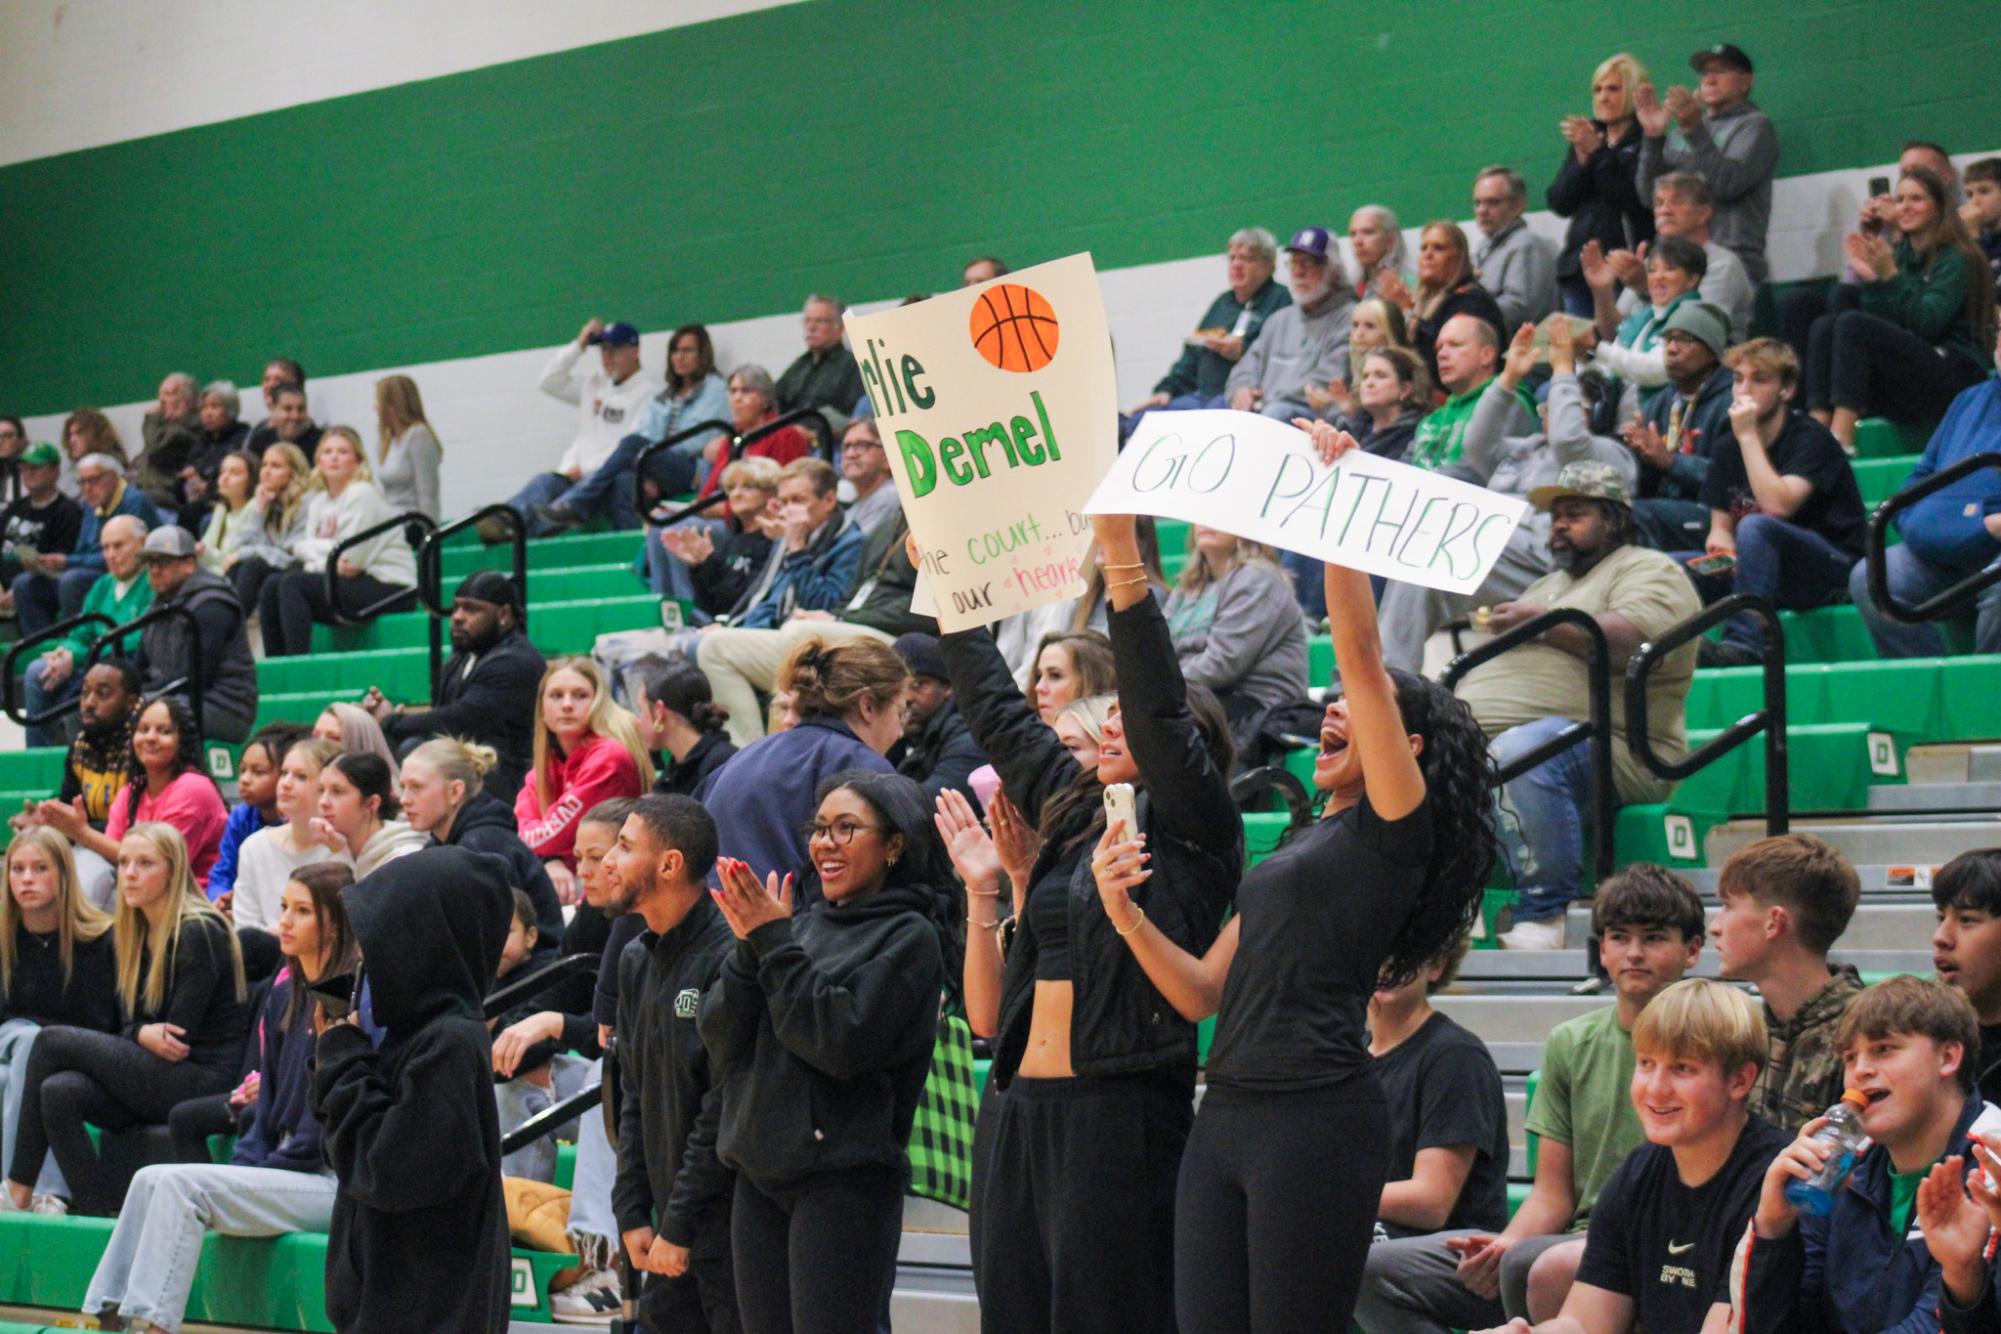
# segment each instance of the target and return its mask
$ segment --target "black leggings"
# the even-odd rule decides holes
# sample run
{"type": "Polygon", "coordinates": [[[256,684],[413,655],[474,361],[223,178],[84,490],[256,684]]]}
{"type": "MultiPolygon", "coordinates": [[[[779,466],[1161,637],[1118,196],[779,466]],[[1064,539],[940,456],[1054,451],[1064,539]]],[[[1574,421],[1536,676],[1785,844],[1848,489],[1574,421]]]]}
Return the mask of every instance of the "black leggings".
{"type": "Polygon", "coordinates": [[[825,1174],[797,1185],[765,1189],[738,1173],[731,1222],[739,1314],[744,1334],[873,1334],[884,1325],[901,1237],[903,1185],[897,1174],[888,1168],[874,1167],[825,1174]]]}
{"type": "MultiPolygon", "coordinates": [[[[323,569],[288,571],[266,580],[259,599],[259,613],[266,656],[293,656],[310,652],[314,623],[333,623],[333,607],[328,600],[323,569]]],[[[384,582],[366,574],[339,578],[342,606],[351,612],[370,605],[403,588],[409,598],[414,598],[414,590],[384,582]]],[[[407,605],[407,600],[384,609],[394,610],[407,605]]]]}
{"type": "Polygon", "coordinates": [[[236,1114],[230,1103],[231,1093],[225,1092],[186,1100],[176,1105],[169,1114],[168,1123],[176,1162],[188,1164],[209,1164],[213,1162],[209,1142],[211,1136],[235,1134],[238,1128],[236,1114]]]}
{"type": "Polygon", "coordinates": [[[1004,1093],[981,1109],[993,1120],[990,1145],[976,1144],[973,1213],[982,1328],[995,1334],[1173,1334],[1172,1253],[1175,1222],[1175,1181],[1192,1116],[1192,1081],[1157,1071],[1141,1075],[1060,1079],[1013,1078],[1004,1093]]]}
{"type": "Polygon", "coordinates": [[[34,1182],[46,1153],[52,1149],[72,1192],[72,1207],[77,1213],[116,1214],[128,1183],[120,1169],[102,1162],[85,1129],[86,1121],[107,1132],[168,1123],[175,1106],[187,1100],[229,1091],[236,1079],[234,1067],[213,1067],[162,1060],[129,1038],[58,1025],[40,1031],[26,1069],[20,1121],[9,1177],[14,1182],[34,1182]]]}
{"type": "Polygon", "coordinates": [[[1916,334],[1882,318],[1854,309],[1841,309],[1815,319],[1809,332],[1805,379],[1807,407],[1818,410],[1845,408],[1866,415],[1879,415],[1901,422],[1933,422],[1942,417],[1956,395],[1984,379],[1987,371],[1961,352],[1940,350],[1916,334]]]}
{"type": "Polygon", "coordinates": [[[1205,1099],[1182,1161],[1175,1219],[1175,1292],[1180,1334],[1284,1334],[1346,1329],[1350,1320],[1372,1238],[1389,1148],[1386,1105],[1372,1075],[1334,1090],[1257,1094],[1212,1088],[1205,1099]]]}
{"type": "Polygon", "coordinates": [[[257,556],[241,557],[226,575],[237,594],[239,602],[246,610],[254,611],[260,607],[262,589],[281,572],[257,556]]]}
{"type": "Polygon", "coordinates": [[[680,1276],[671,1278],[656,1274],[644,1274],[637,1305],[639,1326],[647,1334],[740,1334],[730,1235],[730,1200],[726,1195],[720,1204],[708,1211],[697,1225],[690,1243],[690,1267],[680,1276]]]}

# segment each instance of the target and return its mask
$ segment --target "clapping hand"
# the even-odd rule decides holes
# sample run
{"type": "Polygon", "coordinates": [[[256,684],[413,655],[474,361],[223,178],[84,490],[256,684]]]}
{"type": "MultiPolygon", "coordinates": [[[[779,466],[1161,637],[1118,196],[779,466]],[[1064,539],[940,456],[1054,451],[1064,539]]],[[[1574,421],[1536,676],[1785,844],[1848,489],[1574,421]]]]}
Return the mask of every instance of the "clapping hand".
{"type": "Polygon", "coordinates": [[[1665,471],[1672,465],[1673,453],[1665,439],[1651,422],[1637,418],[1627,424],[1622,433],[1624,441],[1646,465],[1657,471],[1665,471]]]}
{"type": "Polygon", "coordinates": [[[1387,270],[1377,274],[1374,284],[1376,296],[1398,306],[1407,313],[1415,309],[1416,301],[1400,274],[1387,270]]]}
{"type": "MultiPolygon", "coordinates": [[[[1533,323],[1525,323],[1516,329],[1505,352],[1502,379],[1510,385],[1517,384],[1534,370],[1537,359],[1537,349],[1535,343],[1537,328],[1533,323]]],[[[1555,320],[1567,324],[1563,316],[1556,316],[1555,320]]]]}
{"type": "Polygon", "coordinates": [[[1668,90],[1665,106],[1667,112],[1685,133],[1690,133],[1699,128],[1702,120],[1702,106],[1695,94],[1687,86],[1675,85],[1668,90]]]}
{"type": "Polygon", "coordinates": [[[1659,138],[1665,135],[1671,117],[1668,108],[1662,105],[1655,88],[1651,82],[1641,82],[1634,93],[1634,109],[1636,118],[1645,136],[1651,138],[1659,138]]]}
{"type": "Polygon", "coordinates": [[[964,794],[956,789],[946,788],[935,799],[934,824],[949,856],[964,882],[970,897],[997,897],[1003,865],[995,841],[984,827],[964,794]]]}
{"type": "Polygon", "coordinates": [[[1570,115],[1562,118],[1559,123],[1560,132],[1573,149],[1580,163],[1589,159],[1605,142],[1605,134],[1590,117],[1578,115],[1570,115]]]}
{"type": "Polygon", "coordinates": [[[702,564],[714,554],[715,548],[713,538],[706,528],[699,526],[679,526],[662,530],[660,537],[663,547],[684,564],[694,566],[702,564]]]}
{"type": "Polygon", "coordinates": [[[1043,840],[1035,826],[1025,818],[1001,790],[997,790],[989,807],[993,842],[1003,870],[1010,882],[1017,914],[1021,908],[1043,840]]]}
{"type": "Polygon", "coordinates": [[[763,925],[793,916],[794,876],[788,873],[781,881],[777,871],[770,872],[762,886],[750,867],[741,860],[722,858],[717,861],[717,873],[722,887],[711,892],[733,933],[742,940],[763,925]]]}
{"type": "Polygon", "coordinates": [[[1992,1225],[1984,1208],[1966,1195],[1963,1157],[1953,1154],[1932,1167],[1929,1174],[1919,1182],[1915,1202],[1915,1217],[1933,1259],[1938,1263],[1949,1295],[1962,1306],[1980,1297],[1986,1285],[1985,1251],[1992,1225]]]}
{"type": "Polygon", "coordinates": [[[1888,242],[1880,236],[1871,236],[1857,232],[1848,234],[1844,239],[1844,246],[1849,262],[1856,273],[1864,282],[1874,282],[1894,277],[1897,271],[1894,252],[1888,242]]]}
{"type": "Polygon", "coordinates": [[[1619,278],[1609,263],[1606,254],[1599,241],[1593,239],[1586,242],[1579,252],[1580,273],[1590,288],[1610,290],[1616,286],[1619,278]]]}
{"type": "Polygon", "coordinates": [[[1619,281],[1638,290],[1645,287],[1645,261],[1648,250],[1648,243],[1642,242],[1633,250],[1622,249],[1615,250],[1606,255],[1606,261],[1619,281]]]}

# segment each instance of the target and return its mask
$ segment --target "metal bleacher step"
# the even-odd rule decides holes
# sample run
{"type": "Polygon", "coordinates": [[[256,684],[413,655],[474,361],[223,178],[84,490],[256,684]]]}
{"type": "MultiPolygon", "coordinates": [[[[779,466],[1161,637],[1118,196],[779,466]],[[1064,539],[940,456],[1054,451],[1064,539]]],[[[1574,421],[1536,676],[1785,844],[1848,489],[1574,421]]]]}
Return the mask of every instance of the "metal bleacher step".
{"type": "Polygon", "coordinates": [[[1980,745],[1967,748],[1967,776],[1971,781],[1988,782],[2001,780],[2001,745],[1980,745]]]}
{"type": "Polygon", "coordinates": [[[1542,994],[1534,995],[1474,995],[1442,994],[1432,998],[1434,1007],[1482,1038],[1490,1047],[1500,1043],[1534,1043],[1538,1048],[1555,1026],[1613,1002],[1609,994],[1583,996],[1542,994]]]}
{"type": "Polygon", "coordinates": [[[1867,793],[1868,809],[1873,812],[1954,812],[1972,814],[2001,812],[2001,779],[1982,781],[1924,782],[1873,785],[1867,793]]]}
{"type": "MultiPolygon", "coordinates": [[[[1503,994],[1537,986],[1545,995],[1553,988],[1567,988],[1590,974],[1590,951],[1581,947],[1558,950],[1482,950],[1470,952],[1460,969],[1452,994],[1473,996],[1503,994]]],[[[1831,956],[1835,963],[1851,964],[1865,973],[1894,972],[1930,972],[1932,957],[1927,936],[1904,948],[1868,948],[1851,944],[1846,936],[1831,956]]],[[[1713,949],[1705,949],[1691,975],[1713,979],[1718,976],[1718,957],[1713,949]]],[[[1924,906],[1928,923],[1930,910],[1928,901],[1924,906]]],[[[1584,940],[1589,924],[1577,939],[1584,940]]],[[[1892,925],[1907,920],[1899,916],[1892,925]]]]}
{"type": "MultiPolygon", "coordinates": [[[[1818,835],[1858,865],[1939,865],[1962,852],[2001,845],[2001,819],[1921,819],[1886,814],[1793,824],[1792,831],[1818,835]]],[[[1705,862],[1719,867],[1731,852],[1763,836],[1763,821],[1735,821],[1710,829],[1705,844],[1705,862]]]]}
{"type": "MultiPolygon", "coordinates": [[[[1867,971],[1893,971],[1897,969],[1881,969],[1862,961],[1860,956],[1882,954],[1904,955],[1921,950],[1929,957],[1929,941],[1936,924],[1936,915],[1928,895],[1909,897],[1886,903],[1864,901],[1856,910],[1835,954],[1867,971]]],[[[1573,905],[1566,916],[1566,939],[1580,946],[1590,938],[1590,911],[1588,905],[1573,905]]],[[[1568,975],[1575,978],[1584,976],[1582,970],[1568,975]]]]}

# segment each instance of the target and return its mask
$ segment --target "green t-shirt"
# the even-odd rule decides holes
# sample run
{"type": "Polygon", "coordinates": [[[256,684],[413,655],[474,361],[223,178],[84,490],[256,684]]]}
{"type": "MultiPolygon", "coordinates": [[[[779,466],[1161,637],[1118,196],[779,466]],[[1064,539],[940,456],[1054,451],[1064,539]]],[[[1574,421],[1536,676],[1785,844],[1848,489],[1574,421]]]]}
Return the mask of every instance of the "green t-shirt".
{"type": "Polygon", "coordinates": [[[1607,1005],[1598,1011],[1560,1024],[1548,1038],[1534,1102],[1525,1121],[1525,1130],[1542,1138],[1571,1147],[1577,1208],[1571,1231],[1585,1228],[1597,1196],[1614,1171],[1646,1138],[1629,1098],[1635,1063],[1630,1033],[1618,1025],[1616,1005],[1607,1005]]]}
{"type": "Polygon", "coordinates": [[[1935,1163],[1910,1173],[1899,1173],[1892,1170],[1888,1173],[1891,1186],[1890,1217],[1893,1230],[1908,1234],[1911,1227],[1915,1198],[1920,1185],[1930,1173],[1935,1163]]]}

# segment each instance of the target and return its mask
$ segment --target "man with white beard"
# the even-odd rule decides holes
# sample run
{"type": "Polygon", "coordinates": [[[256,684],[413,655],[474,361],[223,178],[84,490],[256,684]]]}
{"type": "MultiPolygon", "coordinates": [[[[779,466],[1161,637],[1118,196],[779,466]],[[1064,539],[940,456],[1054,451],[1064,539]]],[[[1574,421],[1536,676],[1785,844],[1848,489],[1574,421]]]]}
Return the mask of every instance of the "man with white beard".
{"type": "Polygon", "coordinates": [[[1350,323],[1356,297],[1338,271],[1332,235],[1322,227],[1306,227],[1294,235],[1288,247],[1288,283],[1294,303],[1271,314],[1256,341],[1247,349],[1226,381],[1225,392],[1231,408],[1289,421],[1295,417],[1313,416],[1303,393],[1308,382],[1317,386],[1348,377],[1347,355],[1350,323]]]}

